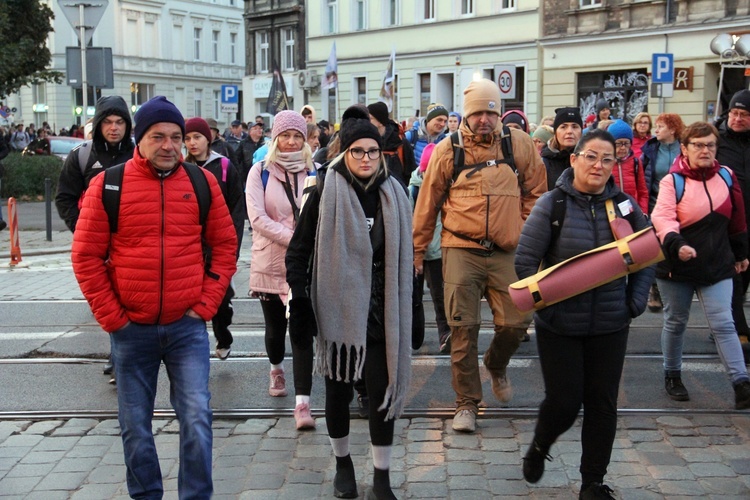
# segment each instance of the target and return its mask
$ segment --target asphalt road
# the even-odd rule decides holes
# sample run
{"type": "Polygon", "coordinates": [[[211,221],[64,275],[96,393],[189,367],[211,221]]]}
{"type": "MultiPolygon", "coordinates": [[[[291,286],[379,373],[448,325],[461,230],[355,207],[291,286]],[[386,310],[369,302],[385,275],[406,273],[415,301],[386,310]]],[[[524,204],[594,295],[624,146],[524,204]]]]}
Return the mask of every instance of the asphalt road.
{"type": "MultiPolygon", "coordinates": [[[[46,202],[18,202],[17,207],[19,230],[46,230],[47,226],[46,221],[46,202]]],[[[67,229],[64,223],[58,214],[54,204],[54,200],[51,200],[50,206],[51,214],[51,225],[52,231],[59,231],[67,229]]],[[[7,203],[3,199],[3,216],[7,221],[7,203]]]]}

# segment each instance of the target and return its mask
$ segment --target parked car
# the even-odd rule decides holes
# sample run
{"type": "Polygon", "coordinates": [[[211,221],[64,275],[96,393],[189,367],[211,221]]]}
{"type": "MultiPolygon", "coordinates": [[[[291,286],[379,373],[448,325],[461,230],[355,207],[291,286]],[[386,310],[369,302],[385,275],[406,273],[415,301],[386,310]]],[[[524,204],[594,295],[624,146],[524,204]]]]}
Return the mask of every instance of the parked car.
{"type": "Polygon", "coordinates": [[[48,137],[51,147],[51,154],[58,156],[64,161],[71,150],[83,141],[83,139],[74,137],[64,136],[50,136],[48,137]]]}

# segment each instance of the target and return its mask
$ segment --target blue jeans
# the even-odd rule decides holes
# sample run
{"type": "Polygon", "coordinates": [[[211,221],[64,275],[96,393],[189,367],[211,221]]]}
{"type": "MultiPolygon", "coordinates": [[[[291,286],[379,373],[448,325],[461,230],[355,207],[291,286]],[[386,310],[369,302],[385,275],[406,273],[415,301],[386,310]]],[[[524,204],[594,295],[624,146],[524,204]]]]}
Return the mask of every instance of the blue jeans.
{"type": "Polygon", "coordinates": [[[181,319],[168,325],[145,325],[132,323],[110,335],[117,384],[119,419],[122,436],[129,494],[134,498],[160,499],[163,495],[162,478],[152,431],[152,422],[159,369],[163,360],[170,382],[170,400],[180,423],[180,461],[178,489],[180,499],[209,499],[212,493],[212,415],[208,385],[210,348],[205,321],[185,316],[181,319]]]}
{"type": "Polygon", "coordinates": [[[692,299],[695,292],[703,308],[709,328],[713,335],[719,356],[734,385],[748,378],[741,347],[732,316],[731,305],[733,284],[732,279],[726,279],[709,286],[703,286],[685,282],[657,279],[664,307],[664,322],[661,339],[665,372],[681,371],[684,334],[688,323],[692,299]]]}

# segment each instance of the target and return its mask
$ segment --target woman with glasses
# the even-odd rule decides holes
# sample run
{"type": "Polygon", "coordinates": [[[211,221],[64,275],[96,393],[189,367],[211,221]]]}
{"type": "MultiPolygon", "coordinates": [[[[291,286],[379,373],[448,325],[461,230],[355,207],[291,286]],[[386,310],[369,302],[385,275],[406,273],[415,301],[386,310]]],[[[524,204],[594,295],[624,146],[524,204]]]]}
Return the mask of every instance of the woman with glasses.
{"type": "Polygon", "coordinates": [[[750,409],[750,382],[731,312],[732,281],[734,276],[748,269],[748,239],[741,188],[734,173],[719,164],[715,157],[719,135],[715,127],[705,122],[695,122],[684,131],[681,142],[681,155],[661,182],[657,202],[651,218],[663,247],[666,260],[657,265],[657,280],[664,304],[664,323],[661,340],[664,359],[665,389],[670,398],[676,401],[689,401],[689,394],[681,379],[683,343],[693,297],[696,293],[703,308],[721,360],[735,390],[735,409],[750,409]]]}
{"type": "MultiPolygon", "coordinates": [[[[536,484],[542,477],[551,446],[574,424],[583,405],[581,473],[582,483],[579,499],[612,499],[612,489],[603,483],[609,462],[617,428],[617,398],[626,349],[630,321],[645,311],[648,288],[653,279],[654,269],[647,268],[626,277],[621,278],[537,311],[534,316],[538,351],[545,388],[545,399],[541,404],[532,442],[524,458],[523,475],[528,482],[536,484]]],[[[515,268],[520,280],[533,275],[542,267],[546,268],[615,240],[607,215],[607,205],[610,200],[618,218],[628,216],[634,232],[646,228],[648,224],[639,206],[622,195],[611,174],[616,163],[614,138],[608,132],[596,129],[584,135],[570,155],[571,168],[562,173],[555,189],[539,198],[523,227],[515,259],[515,268]],[[560,202],[565,205],[559,220],[553,217],[560,202]],[[559,223],[559,233],[553,229],[553,220],[559,223]]]]}
{"type": "MultiPolygon", "coordinates": [[[[304,118],[297,112],[286,110],[275,115],[272,131],[272,139],[266,159],[253,165],[248,175],[246,190],[248,217],[253,230],[250,281],[251,295],[259,298],[265,322],[265,344],[271,366],[270,373],[269,396],[282,397],[287,395],[284,366],[285,346],[287,323],[285,306],[289,290],[286,280],[285,256],[299,217],[299,212],[306,176],[314,174],[316,166],[312,159],[312,152],[307,141],[307,125],[304,118]]],[[[294,375],[295,403],[294,415],[297,429],[315,429],[315,421],[310,414],[310,397],[312,385],[313,349],[311,344],[299,344],[290,334],[294,375]]]]}
{"type": "Polygon", "coordinates": [[[650,115],[646,112],[639,112],[633,121],[632,130],[633,134],[632,149],[635,157],[640,158],[642,153],[642,149],[645,144],[651,137],[652,121],[650,115]]]}
{"type": "Polygon", "coordinates": [[[364,378],[369,398],[369,425],[374,468],[373,485],[366,498],[389,499],[395,498],[390,486],[389,474],[395,420],[404,408],[410,381],[413,262],[411,209],[404,186],[388,173],[382,150],[382,137],[363,109],[353,105],[344,114],[339,135],[341,152],[329,163],[323,186],[312,191],[304,206],[286,256],[287,280],[292,290],[290,305],[290,335],[304,337],[304,341],[312,343],[312,331],[304,326],[317,321],[316,372],[325,377],[326,398],[325,417],[336,464],[334,495],[340,498],[356,498],[358,494],[350,448],[350,404],[355,382],[364,378]]]}
{"type": "MultiPolygon", "coordinates": [[[[641,164],[644,170],[644,175],[649,194],[649,215],[653,211],[659,191],[660,181],[669,171],[680,152],[680,137],[686,127],[679,115],[672,113],[662,113],[655,119],[654,137],[648,140],[642,149],[641,164]]],[[[663,306],[658,286],[654,283],[649,292],[648,307],[651,312],[658,312],[662,310],[663,306]]]]}

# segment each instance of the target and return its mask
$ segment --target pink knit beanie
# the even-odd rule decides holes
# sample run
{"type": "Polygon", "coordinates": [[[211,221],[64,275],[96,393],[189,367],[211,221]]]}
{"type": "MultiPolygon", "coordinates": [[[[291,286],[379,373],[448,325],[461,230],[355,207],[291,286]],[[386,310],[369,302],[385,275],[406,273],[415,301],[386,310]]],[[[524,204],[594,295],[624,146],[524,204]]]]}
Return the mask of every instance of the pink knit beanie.
{"type": "Polygon", "coordinates": [[[300,113],[290,110],[284,110],[275,115],[272,130],[272,141],[275,140],[278,135],[289,130],[294,130],[300,132],[306,141],[307,139],[307,123],[300,113]]]}

